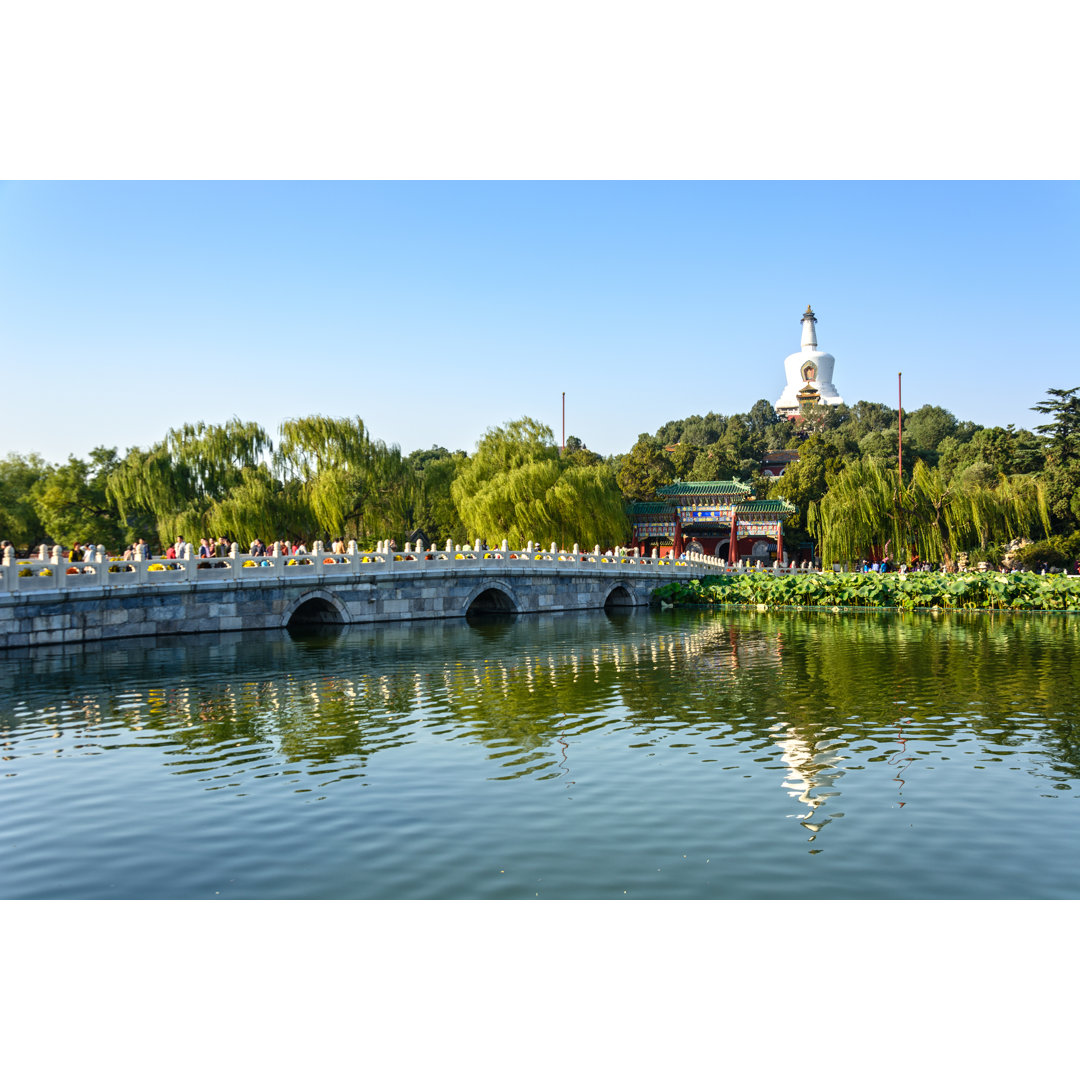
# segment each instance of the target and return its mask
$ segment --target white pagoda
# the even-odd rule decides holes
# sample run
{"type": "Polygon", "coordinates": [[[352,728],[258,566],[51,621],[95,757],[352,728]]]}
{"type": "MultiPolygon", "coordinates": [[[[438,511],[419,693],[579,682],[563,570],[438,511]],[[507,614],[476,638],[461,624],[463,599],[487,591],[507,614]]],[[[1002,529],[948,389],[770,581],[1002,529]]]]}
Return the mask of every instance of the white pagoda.
{"type": "Polygon", "coordinates": [[[809,305],[802,317],[802,338],[800,351],[789,355],[784,362],[786,378],[786,384],[780,397],[775,404],[776,413],[788,418],[798,415],[804,404],[815,403],[836,406],[844,403],[832,382],[835,359],[831,354],[819,350],[815,331],[816,317],[809,305]]]}

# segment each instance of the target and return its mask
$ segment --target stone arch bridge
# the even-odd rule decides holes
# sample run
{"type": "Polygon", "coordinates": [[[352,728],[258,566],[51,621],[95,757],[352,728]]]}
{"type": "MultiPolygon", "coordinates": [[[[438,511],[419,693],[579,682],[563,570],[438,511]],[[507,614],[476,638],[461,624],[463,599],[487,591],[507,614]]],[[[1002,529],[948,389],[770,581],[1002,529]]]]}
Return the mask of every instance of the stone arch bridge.
{"type": "Polygon", "coordinates": [[[164,634],[269,629],[308,624],[361,624],[412,619],[444,619],[484,613],[527,613],[646,606],[654,588],[675,580],[688,580],[713,571],[712,560],[699,556],[674,560],[628,555],[501,552],[365,553],[338,555],[247,557],[69,564],[62,557],[19,563],[5,559],[0,590],[0,647],[82,642],[164,634]]]}

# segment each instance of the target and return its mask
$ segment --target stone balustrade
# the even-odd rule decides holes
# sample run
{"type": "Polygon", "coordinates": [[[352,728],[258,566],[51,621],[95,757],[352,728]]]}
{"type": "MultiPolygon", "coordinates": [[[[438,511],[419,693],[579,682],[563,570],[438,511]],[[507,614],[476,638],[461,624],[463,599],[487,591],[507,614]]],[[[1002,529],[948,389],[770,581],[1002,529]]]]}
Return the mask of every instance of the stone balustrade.
{"type": "Polygon", "coordinates": [[[254,585],[271,580],[327,579],[386,572],[408,574],[450,569],[468,571],[481,561],[489,571],[501,560],[552,563],[562,570],[572,571],[576,566],[630,570],[640,567],[653,570],[666,566],[688,568],[688,559],[673,560],[619,553],[542,551],[531,546],[524,550],[476,550],[460,546],[442,550],[395,551],[381,545],[374,551],[358,551],[353,543],[345,554],[334,554],[321,550],[299,555],[269,554],[258,556],[233,552],[225,558],[200,558],[189,553],[177,558],[152,557],[148,560],[107,560],[98,554],[92,562],[70,562],[58,554],[25,560],[5,558],[1,567],[0,592],[19,594],[101,588],[142,590],[180,582],[235,582],[254,585]]]}
{"type": "Polygon", "coordinates": [[[70,592],[81,589],[142,589],[180,582],[215,582],[264,583],[271,580],[294,581],[310,578],[332,580],[340,576],[388,571],[396,573],[422,573],[436,569],[471,570],[482,560],[490,571],[500,560],[551,563],[568,572],[584,567],[612,572],[656,572],[667,568],[673,577],[685,577],[687,571],[710,573],[736,573],[767,569],[776,574],[811,572],[812,568],[793,564],[765,566],[760,562],[729,564],[725,559],[689,552],[675,558],[660,556],[654,547],[648,555],[637,548],[582,552],[576,543],[571,551],[559,551],[553,543],[548,550],[530,543],[525,549],[511,550],[506,541],[497,549],[447,543],[445,547],[425,549],[422,542],[398,552],[385,540],[372,551],[360,551],[352,540],[344,554],[327,552],[321,542],[314,543],[312,552],[294,555],[282,553],[278,542],[264,555],[243,554],[234,543],[228,557],[197,557],[189,543],[176,558],[155,557],[126,560],[108,558],[99,545],[90,561],[69,562],[57,546],[50,551],[43,545],[33,559],[16,559],[9,551],[0,561],[0,593],[25,594],[47,591],[70,592]]]}
{"type": "Polygon", "coordinates": [[[123,637],[269,629],[314,623],[356,624],[417,619],[437,619],[489,613],[531,613],[640,607],[649,603],[655,587],[723,572],[806,572],[792,567],[728,566],[722,560],[695,554],[671,558],[626,548],[608,552],[546,549],[530,544],[522,550],[449,545],[443,549],[411,548],[399,552],[385,541],[373,551],[359,551],[353,543],[343,552],[327,552],[319,545],[309,554],[250,556],[233,549],[227,557],[198,559],[187,546],[178,558],[110,560],[98,549],[88,562],[68,563],[57,548],[24,561],[5,556],[0,594],[0,648],[107,641],[123,637]]]}

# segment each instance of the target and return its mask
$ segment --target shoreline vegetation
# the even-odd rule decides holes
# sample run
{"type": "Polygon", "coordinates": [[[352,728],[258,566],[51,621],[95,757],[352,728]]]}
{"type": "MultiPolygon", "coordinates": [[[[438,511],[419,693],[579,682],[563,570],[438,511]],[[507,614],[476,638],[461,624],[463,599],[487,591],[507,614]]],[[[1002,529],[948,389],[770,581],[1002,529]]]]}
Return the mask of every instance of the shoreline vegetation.
{"type": "Polygon", "coordinates": [[[688,582],[674,582],[653,590],[652,602],[661,606],[709,606],[777,608],[940,610],[1033,611],[1080,611],[1080,576],[1026,572],[971,571],[950,573],[928,571],[894,572],[836,572],[775,576],[768,570],[755,570],[742,573],[708,576],[688,582]]]}
{"type": "MultiPolygon", "coordinates": [[[[558,444],[550,427],[526,416],[486,430],[472,453],[437,446],[403,455],[399,446],[374,437],[360,417],[305,416],[282,421],[275,436],[255,422],[186,423],[147,449],[95,447],[87,458],[52,465],[35,454],[0,457],[0,542],[10,541],[16,553],[57,546],[72,551],[92,543],[114,555],[137,543],[164,555],[178,538],[230,538],[246,549],[260,537],[306,546],[354,541],[363,549],[391,537],[399,547],[422,537],[428,547],[506,537],[510,544],[613,549],[628,541],[660,549],[681,544],[671,520],[651,520],[649,535],[636,533],[630,507],[652,502],[667,485],[737,480],[761,500],[782,500],[793,508],[783,522],[783,549],[801,563],[807,556],[827,566],[885,559],[892,565],[939,565],[950,572],[980,563],[1037,569],[1080,564],[1080,388],[1052,389],[1032,409],[1051,421],[1027,429],[986,428],[930,404],[905,414],[882,404],[804,405],[796,421],[785,420],[765,398],[743,413],[697,415],[663,424],[653,436],[643,432],[630,451],[601,457],[573,434],[558,444]]],[[[683,536],[712,552],[726,543],[719,519],[705,524],[690,517],[683,527],[703,526],[700,537],[683,536]]]]}

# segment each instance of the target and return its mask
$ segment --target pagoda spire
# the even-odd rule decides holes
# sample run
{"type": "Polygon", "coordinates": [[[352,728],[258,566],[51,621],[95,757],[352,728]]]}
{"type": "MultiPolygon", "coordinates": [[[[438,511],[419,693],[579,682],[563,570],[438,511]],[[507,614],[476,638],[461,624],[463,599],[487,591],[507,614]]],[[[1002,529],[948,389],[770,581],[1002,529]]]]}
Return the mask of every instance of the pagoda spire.
{"type": "Polygon", "coordinates": [[[802,317],[802,331],[801,346],[803,351],[816,351],[818,347],[815,326],[817,320],[809,304],[806,310],[802,317]]]}

